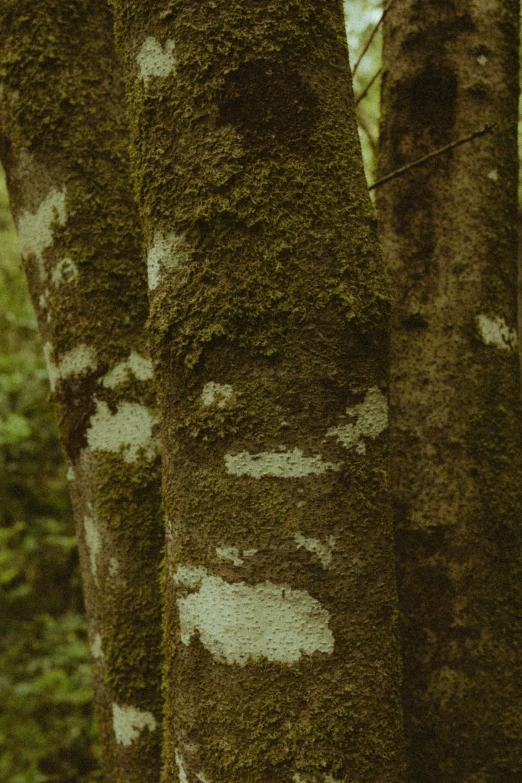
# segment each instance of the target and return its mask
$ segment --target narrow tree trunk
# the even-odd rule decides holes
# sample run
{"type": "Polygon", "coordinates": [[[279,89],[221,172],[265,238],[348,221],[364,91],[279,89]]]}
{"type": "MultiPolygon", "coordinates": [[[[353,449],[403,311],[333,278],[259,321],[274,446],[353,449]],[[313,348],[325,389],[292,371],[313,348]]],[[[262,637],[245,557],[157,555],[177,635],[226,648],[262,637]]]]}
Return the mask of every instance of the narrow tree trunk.
{"type": "Polygon", "coordinates": [[[124,120],[122,82],[113,51],[112,21],[103,0],[3,0],[0,9],[2,40],[1,152],[32,297],[38,317],[63,446],[67,457],[79,546],[92,656],[99,730],[108,781],[126,783],[158,780],[161,734],[159,561],[163,539],[160,511],[160,475],[151,367],[144,331],[147,308],[146,271],[142,264],[138,223],[128,172],[127,133],[124,120]]]}
{"type": "Polygon", "coordinates": [[[366,189],[355,120],[342,9],[339,0],[271,2],[175,0],[168,5],[117,0],[117,32],[126,70],[136,170],[147,241],[153,351],[162,416],[167,537],[165,645],[166,663],[163,780],[218,783],[351,781],[384,783],[401,779],[401,732],[395,628],[396,600],[386,470],[388,293],[378,252],[375,219],[366,189]]]}
{"type": "Polygon", "coordinates": [[[393,318],[390,397],[396,534],[404,652],[404,705],[408,750],[408,779],[417,783],[513,783],[522,779],[522,694],[521,661],[522,585],[520,559],[522,539],[522,438],[516,328],[517,188],[518,6],[516,0],[500,0],[420,5],[412,0],[393,4],[384,22],[384,67],[381,175],[490,123],[496,123],[494,133],[474,140],[385,185],[377,192],[385,256],[395,290],[395,313],[393,318]]]}
{"type": "MultiPolygon", "coordinates": [[[[521,374],[521,391],[522,389],[522,205],[519,198],[518,209],[518,273],[517,277],[518,287],[517,304],[518,316],[517,320],[518,338],[519,361],[521,374]]],[[[520,169],[520,160],[519,162],[519,171],[520,169]]]]}

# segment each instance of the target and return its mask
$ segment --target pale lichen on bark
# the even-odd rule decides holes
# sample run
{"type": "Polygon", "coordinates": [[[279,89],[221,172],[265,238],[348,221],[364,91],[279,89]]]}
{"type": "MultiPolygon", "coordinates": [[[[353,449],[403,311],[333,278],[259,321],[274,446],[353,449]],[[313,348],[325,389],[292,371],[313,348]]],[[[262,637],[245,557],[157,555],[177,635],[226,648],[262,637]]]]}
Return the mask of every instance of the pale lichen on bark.
{"type": "Polygon", "coordinates": [[[382,410],[372,425],[365,395],[386,391],[389,291],[379,256],[375,215],[367,193],[356,127],[343,16],[339,0],[289,0],[285,3],[219,0],[215,2],[114,0],[117,38],[126,76],[135,178],[148,251],[152,354],[162,415],[162,440],[165,451],[163,491],[168,524],[164,583],[166,653],[163,781],[209,780],[213,783],[290,783],[296,773],[309,783],[353,779],[361,783],[396,783],[401,777],[401,742],[394,574],[386,475],[386,438],[382,410]],[[166,41],[174,41],[175,66],[142,77],[140,51],[150,39],[149,50],[164,59],[166,41]],[[351,449],[326,433],[334,427],[358,427],[351,449]]]}
{"type": "Polygon", "coordinates": [[[98,725],[107,779],[124,783],[159,780],[160,730],[141,731],[133,735],[137,718],[125,734],[121,714],[115,725],[111,704],[124,705],[161,722],[159,566],[162,542],[155,402],[144,324],[148,313],[146,274],[128,164],[128,144],[123,105],[123,85],[112,42],[112,20],[105,2],[98,0],[8,0],[0,6],[2,37],[0,56],[0,150],[31,293],[39,323],[68,471],[78,540],[92,657],[98,725]]]}
{"type": "Polygon", "coordinates": [[[442,783],[488,780],[516,781],[522,774],[522,746],[515,738],[522,730],[522,695],[518,670],[522,640],[522,585],[520,564],[522,496],[522,438],[516,320],[518,50],[519,5],[514,0],[424,4],[409,0],[392,5],[384,20],[384,53],[382,175],[489,124],[495,126],[491,132],[387,183],[377,191],[385,257],[395,289],[396,308],[392,322],[390,400],[390,433],[394,456],[393,483],[400,596],[403,632],[405,722],[408,746],[408,780],[442,783]]]}

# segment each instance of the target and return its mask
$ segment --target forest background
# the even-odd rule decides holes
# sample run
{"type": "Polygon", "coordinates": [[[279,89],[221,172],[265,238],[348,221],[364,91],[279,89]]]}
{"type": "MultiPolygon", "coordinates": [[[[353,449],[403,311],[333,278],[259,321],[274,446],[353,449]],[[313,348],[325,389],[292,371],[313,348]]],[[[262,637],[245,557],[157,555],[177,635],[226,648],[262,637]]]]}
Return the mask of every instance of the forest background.
{"type": "MultiPolygon", "coordinates": [[[[0,178],[0,630],[0,783],[39,783],[53,780],[62,783],[93,783],[100,780],[98,751],[86,627],[83,611],[78,557],[64,467],[49,397],[49,385],[35,318],[21,266],[17,237],[10,213],[3,173],[0,178]]],[[[356,71],[354,82],[355,96],[364,96],[358,105],[359,129],[368,183],[374,181],[379,125],[379,78],[364,92],[380,68],[381,40],[377,33],[356,71]]],[[[378,0],[362,0],[345,4],[351,65],[356,63],[383,10],[378,0]]]]}

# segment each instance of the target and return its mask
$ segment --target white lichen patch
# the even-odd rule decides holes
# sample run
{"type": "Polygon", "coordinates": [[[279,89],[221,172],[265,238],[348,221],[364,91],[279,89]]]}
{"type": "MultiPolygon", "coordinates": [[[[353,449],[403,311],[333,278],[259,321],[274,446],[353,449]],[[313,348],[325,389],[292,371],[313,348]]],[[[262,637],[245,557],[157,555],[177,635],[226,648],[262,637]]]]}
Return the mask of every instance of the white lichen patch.
{"type": "Polygon", "coordinates": [[[179,535],[180,531],[180,525],[167,515],[165,517],[165,532],[167,544],[173,544],[177,539],[179,535]]]}
{"type": "Polygon", "coordinates": [[[114,388],[128,381],[132,373],[139,381],[146,381],[152,379],[153,373],[152,363],[149,359],[142,356],[135,351],[131,351],[128,359],[119,363],[108,372],[100,381],[106,388],[114,388]]]}
{"type": "Polygon", "coordinates": [[[99,660],[103,659],[102,641],[101,637],[98,632],[95,636],[93,641],[90,647],[91,654],[94,659],[99,660]]]}
{"type": "Polygon", "coordinates": [[[487,174],[487,178],[488,178],[493,181],[496,182],[499,180],[499,176],[497,168],[493,169],[487,174]]]}
{"type": "Polygon", "coordinates": [[[57,287],[65,283],[69,283],[69,284],[77,282],[78,278],[78,268],[71,258],[65,257],[57,263],[52,272],[51,276],[51,280],[57,287]]]}
{"type": "Polygon", "coordinates": [[[367,392],[363,402],[351,408],[346,408],[346,414],[357,419],[356,424],[346,424],[331,428],[326,433],[327,437],[335,436],[346,449],[354,449],[358,453],[363,455],[366,451],[366,445],[363,439],[367,437],[374,439],[388,427],[388,406],[386,396],[376,387],[371,387],[367,392]]]}
{"type": "Polygon", "coordinates": [[[35,213],[24,211],[18,219],[17,224],[19,243],[21,255],[27,261],[34,257],[38,265],[41,280],[45,280],[46,275],[43,258],[44,251],[53,244],[53,236],[51,226],[56,220],[60,225],[64,225],[66,220],[65,200],[66,190],[53,189],[48,194],[35,213]]]}
{"type": "Polygon", "coordinates": [[[46,317],[47,323],[50,324],[52,320],[52,314],[48,306],[49,304],[49,295],[50,293],[48,288],[45,288],[44,292],[39,296],[38,300],[38,304],[39,308],[46,317]]]}
{"type": "Polygon", "coordinates": [[[190,251],[185,241],[184,236],[171,232],[166,235],[159,231],[154,234],[153,243],[148,252],[147,257],[148,285],[150,291],[155,290],[159,284],[164,269],[173,269],[189,261],[190,257],[190,251]]]}
{"type": "Polygon", "coordinates": [[[50,387],[53,392],[56,388],[56,384],[59,379],[60,375],[59,369],[53,360],[53,347],[50,342],[46,342],[43,346],[43,352],[46,363],[50,387]]]}
{"type": "Polygon", "coordinates": [[[233,455],[225,455],[227,473],[238,476],[249,476],[255,478],[266,476],[286,478],[299,478],[313,474],[320,475],[329,470],[339,470],[340,466],[324,461],[320,455],[305,457],[300,449],[296,448],[292,451],[270,452],[261,452],[253,455],[246,451],[233,455]]]}
{"type": "Polygon", "coordinates": [[[208,573],[206,568],[198,566],[193,566],[185,565],[183,566],[178,566],[173,576],[173,579],[175,583],[181,586],[194,589],[200,585],[203,579],[208,573]]]}
{"type": "Polygon", "coordinates": [[[135,707],[124,705],[120,706],[115,703],[112,704],[113,724],[114,733],[117,743],[126,746],[130,746],[133,742],[146,727],[152,732],[157,728],[157,724],[153,714],[147,711],[142,711],[135,707]]]}
{"type": "Polygon", "coordinates": [[[96,351],[92,347],[85,344],[81,344],[62,355],[58,362],[53,361],[53,348],[50,342],[46,342],[43,347],[44,356],[46,361],[51,390],[54,391],[59,380],[64,379],[76,375],[80,375],[90,370],[96,369],[97,363],[96,351]]]}
{"type": "Polygon", "coordinates": [[[487,345],[491,345],[502,350],[510,351],[516,349],[518,341],[516,330],[509,327],[504,318],[497,316],[491,317],[481,314],[476,319],[478,329],[483,342],[487,345]]]}
{"type": "Polygon", "coordinates": [[[481,66],[485,66],[488,61],[488,58],[484,55],[483,54],[477,57],[477,61],[481,66]]]}
{"type": "Polygon", "coordinates": [[[90,370],[95,370],[97,365],[97,356],[94,348],[85,344],[81,344],[62,355],[59,361],[58,366],[59,378],[66,379],[69,377],[83,374],[90,370]]]}
{"type": "Polygon", "coordinates": [[[76,479],[76,475],[73,467],[70,465],[67,469],[66,477],[68,481],[72,482],[76,479]]]}
{"type": "Polygon", "coordinates": [[[201,396],[203,405],[208,406],[215,405],[219,408],[224,408],[227,402],[231,398],[233,391],[233,387],[228,384],[221,384],[211,381],[204,385],[201,396]]]}
{"type": "Polygon", "coordinates": [[[162,78],[167,77],[170,73],[175,72],[175,57],[174,55],[175,45],[172,39],[167,40],[164,47],[153,37],[151,36],[146,38],[141,47],[136,58],[139,71],[139,78],[147,85],[150,79],[155,76],[162,78]]]}
{"type": "Polygon", "coordinates": [[[230,560],[234,566],[238,567],[244,564],[244,559],[254,556],[258,551],[258,549],[250,548],[252,549],[246,549],[241,552],[237,547],[216,547],[216,555],[221,559],[226,560],[230,560]]]}
{"type": "Polygon", "coordinates": [[[319,539],[306,537],[299,533],[296,533],[294,539],[298,549],[303,548],[318,557],[324,568],[328,568],[332,562],[333,552],[336,540],[334,536],[330,536],[324,541],[319,540],[319,539]]]}
{"type": "Polygon", "coordinates": [[[98,583],[97,564],[97,558],[101,548],[101,537],[96,525],[94,518],[85,514],[84,519],[85,542],[89,555],[91,568],[91,572],[94,578],[96,583],[98,583]]]}
{"type": "MultiPolygon", "coordinates": [[[[188,783],[188,780],[185,767],[184,761],[180,751],[176,748],[175,753],[176,764],[178,769],[179,783],[188,783]]],[[[201,783],[208,783],[208,781],[204,775],[200,772],[191,772],[201,783]]]]}
{"type": "Polygon", "coordinates": [[[234,566],[238,567],[244,564],[244,559],[240,555],[240,550],[236,547],[232,547],[224,548],[216,547],[216,554],[220,559],[229,560],[233,563],[234,566]]]}
{"type": "Polygon", "coordinates": [[[198,591],[177,599],[182,643],[188,646],[193,635],[197,634],[200,641],[218,661],[242,665],[265,658],[272,662],[287,663],[297,662],[303,655],[311,655],[316,652],[331,654],[334,648],[334,637],[328,625],[329,613],[322,605],[305,591],[293,589],[285,585],[277,585],[269,581],[253,586],[243,582],[231,584],[218,577],[206,575],[200,579],[198,591]]]}
{"type": "Polygon", "coordinates": [[[114,414],[105,402],[96,400],[96,411],[90,420],[90,424],[86,434],[89,447],[94,450],[118,453],[120,450],[126,462],[136,462],[142,449],[146,450],[144,456],[148,459],[153,459],[157,452],[157,446],[153,434],[153,428],[157,421],[157,415],[144,406],[137,403],[121,402],[114,414]]]}
{"type": "Polygon", "coordinates": [[[176,749],[175,753],[175,757],[178,770],[179,779],[179,783],[188,783],[188,779],[186,773],[183,759],[180,752],[176,749]]]}

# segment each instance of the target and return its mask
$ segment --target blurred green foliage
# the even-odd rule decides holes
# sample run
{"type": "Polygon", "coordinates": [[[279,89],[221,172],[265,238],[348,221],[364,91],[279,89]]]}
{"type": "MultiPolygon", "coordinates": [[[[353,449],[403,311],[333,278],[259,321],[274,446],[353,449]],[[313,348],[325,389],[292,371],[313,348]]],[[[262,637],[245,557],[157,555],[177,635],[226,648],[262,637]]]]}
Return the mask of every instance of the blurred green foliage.
{"type": "Polygon", "coordinates": [[[88,645],[82,603],[77,551],[63,461],[57,437],[55,419],[49,403],[49,387],[35,320],[21,267],[15,230],[11,219],[3,174],[0,178],[0,783],[94,783],[99,777],[88,645]]]}
{"type": "MultiPolygon", "coordinates": [[[[357,119],[367,181],[370,185],[376,178],[380,113],[380,76],[378,76],[357,106],[357,119]]],[[[344,0],[345,19],[351,66],[353,70],[368,40],[382,15],[382,3],[378,0],[344,0]]],[[[380,26],[377,32],[357,68],[354,79],[354,93],[356,102],[380,70],[382,61],[382,30],[380,26]]]]}

